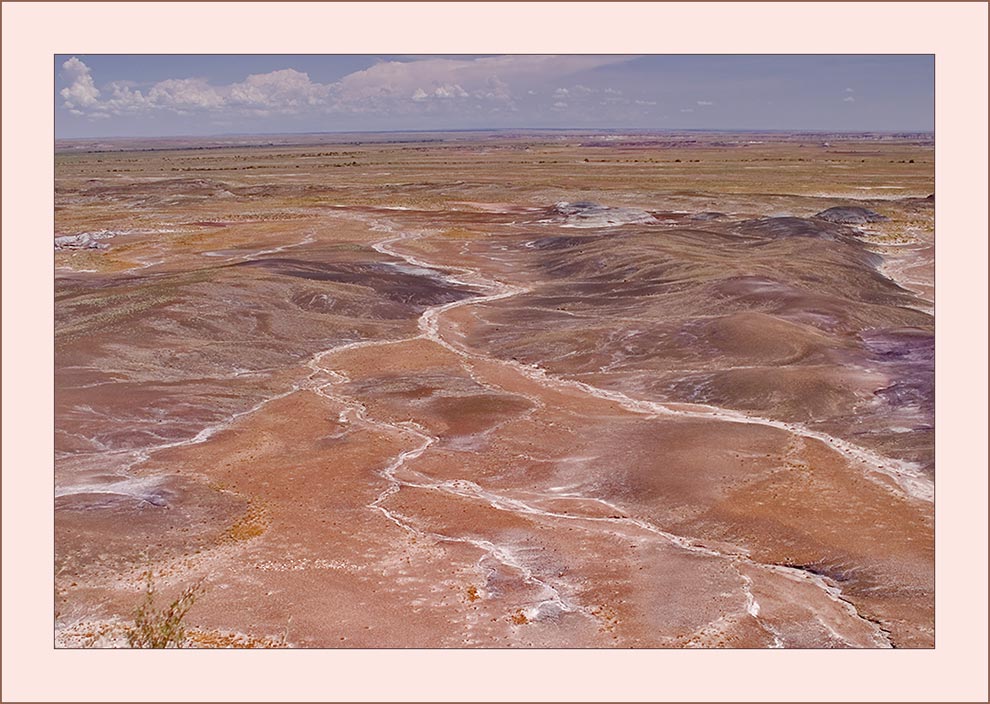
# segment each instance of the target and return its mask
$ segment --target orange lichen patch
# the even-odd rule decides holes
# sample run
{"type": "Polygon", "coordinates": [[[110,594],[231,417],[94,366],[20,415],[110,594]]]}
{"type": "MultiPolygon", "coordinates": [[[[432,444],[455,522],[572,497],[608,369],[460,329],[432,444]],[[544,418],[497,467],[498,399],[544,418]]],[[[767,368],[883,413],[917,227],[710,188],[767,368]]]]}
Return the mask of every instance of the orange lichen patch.
{"type": "Polygon", "coordinates": [[[510,620],[517,625],[523,625],[529,623],[528,617],[520,610],[510,616],[510,620]]]}
{"type": "Polygon", "coordinates": [[[467,597],[469,602],[474,602],[480,599],[481,597],[476,586],[470,585],[467,589],[467,597]]]}
{"type": "Polygon", "coordinates": [[[108,644],[116,645],[123,642],[124,634],[124,628],[123,624],[116,622],[86,624],[73,634],[82,647],[102,647],[108,644]]]}
{"type": "Polygon", "coordinates": [[[270,524],[270,510],[264,503],[255,499],[249,499],[247,509],[224,533],[218,540],[219,543],[237,542],[249,540],[263,534],[268,528],[270,524]]]}
{"type": "Polygon", "coordinates": [[[284,635],[278,638],[251,636],[242,634],[219,631],[189,630],[187,634],[187,642],[184,647],[197,648],[225,648],[242,649],[265,648],[284,648],[288,646],[284,635]]]}
{"type": "Polygon", "coordinates": [[[603,632],[614,632],[618,623],[618,613],[613,609],[606,605],[599,605],[591,609],[591,614],[601,622],[600,629],[603,632]]]}
{"type": "Polygon", "coordinates": [[[78,270],[93,270],[103,272],[113,272],[124,271],[133,267],[133,264],[118,259],[103,252],[95,252],[91,250],[58,252],[55,256],[56,267],[61,267],[78,270]]]}

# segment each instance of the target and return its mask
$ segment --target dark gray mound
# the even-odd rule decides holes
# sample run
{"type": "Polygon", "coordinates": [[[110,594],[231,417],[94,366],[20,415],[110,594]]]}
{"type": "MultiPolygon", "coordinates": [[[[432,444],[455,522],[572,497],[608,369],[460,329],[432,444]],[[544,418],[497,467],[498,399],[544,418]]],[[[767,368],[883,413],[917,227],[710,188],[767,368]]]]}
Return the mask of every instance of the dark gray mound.
{"type": "Polygon", "coordinates": [[[347,284],[363,287],[391,301],[421,308],[461,300],[476,294],[467,287],[451,284],[431,276],[419,276],[403,271],[396,266],[382,263],[317,262],[285,258],[265,258],[228,265],[232,267],[261,268],[275,274],[307,280],[347,284]]]}
{"type": "Polygon", "coordinates": [[[830,240],[838,240],[849,237],[851,233],[849,229],[837,224],[833,224],[826,221],[793,217],[769,217],[759,219],[742,221],[734,226],[737,232],[744,235],[777,239],[795,237],[801,237],[830,240]]]}
{"type": "Polygon", "coordinates": [[[934,426],[935,402],[935,377],[934,373],[935,339],[931,331],[915,328],[890,328],[869,330],[860,335],[871,362],[892,375],[892,384],[874,393],[895,408],[914,410],[918,416],[918,422],[927,427],[934,426]]]}
{"type": "Polygon", "coordinates": [[[571,248],[583,244],[597,241],[600,238],[595,236],[586,236],[582,237],[572,236],[552,236],[535,239],[525,245],[529,248],[539,250],[554,250],[571,248]]]}
{"type": "Polygon", "coordinates": [[[842,207],[833,207],[825,210],[815,215],[816,218],[822,219],[830,222],[844,224],[862,224],[883,221],[889,219],[874,211],[862,207],[852,206],[844,206],[842,207]]]}

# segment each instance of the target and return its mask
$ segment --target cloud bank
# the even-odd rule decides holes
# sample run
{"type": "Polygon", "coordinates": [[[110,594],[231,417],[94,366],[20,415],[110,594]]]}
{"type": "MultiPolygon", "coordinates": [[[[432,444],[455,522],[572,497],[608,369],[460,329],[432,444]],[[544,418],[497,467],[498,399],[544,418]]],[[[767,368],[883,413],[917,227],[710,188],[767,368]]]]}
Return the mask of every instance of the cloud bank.
{"type": "MultiPolygon", "coordinates": [[[[141,87],[125,81],[98,86],[89,67],[75,56],[63,62],[61,76],[65,86],[60,92],[63,106],[73,114],[94,118],[148,115],[156,113],[201,114],[220,116],[265,116],[344,113],[355,114],[371,113],[392,114],[419,113],[462,107],[500,111],[516,111],[518,100],[534,100],[539,86],[593,69],[630,60],[629,56],[526,56],[516,55],[465,59],[427,58],[410,61],[383,61],[331,83],[314,82],[307,73],[290,68],[250,75],[238,82],[217,85],[203,78],[172,78],[141,87]]],[[[587,97],[597,90],[580,84],[556,89],[547,106],[552,108],[564,96],[587,97]]]]}

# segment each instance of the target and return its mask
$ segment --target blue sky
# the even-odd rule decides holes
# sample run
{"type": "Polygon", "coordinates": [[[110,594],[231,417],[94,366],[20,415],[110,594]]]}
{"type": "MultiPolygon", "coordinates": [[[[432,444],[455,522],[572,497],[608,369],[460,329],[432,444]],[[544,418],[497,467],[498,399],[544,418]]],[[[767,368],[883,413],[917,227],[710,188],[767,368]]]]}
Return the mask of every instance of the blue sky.
{"type": "Polygon", "coordinates": [[[739,129],[854,131],[929,131],[934,129],[934,58],[929,55],[559,55],[379,56],[351,55],[56,55],[55,59],[56,137],[156,136],[329,131],[463,129],[528,127],[557,128],[739,129]]]}

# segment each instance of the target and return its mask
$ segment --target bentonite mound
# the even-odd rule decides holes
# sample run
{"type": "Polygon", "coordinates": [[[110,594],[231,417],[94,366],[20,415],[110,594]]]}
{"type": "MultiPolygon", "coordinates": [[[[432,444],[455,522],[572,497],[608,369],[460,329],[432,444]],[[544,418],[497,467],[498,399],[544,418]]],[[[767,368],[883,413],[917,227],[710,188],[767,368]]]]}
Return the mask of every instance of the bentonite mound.
{"type": "Polygon", "coordinates": [[[862,207],[850,206],[845,207],[833,207],[818,213],[815,217],[831,222],[845,224],[863,224],[888,220],[886,217],[874,211],[862,207]]]}
{"type": "Polygon", "coordinates": [[[611,227],[628,224],[652,223],[656,220],[647,212],[636,208],[622,207],[610,207],[590,202],[558,202],[551,209],[552,218],[562,221],[562,226],[569,227],[587,228],[598,227],[611,227]]]}
{"type": "Polygon", "coordinates": [[[106,249],[107,245],[100,243],[99,240],[112,237],[115,234],[104,230],[103,232],[83,233],[75,235],[71,235],[59,236],[54,238],[54,246],[55,250],[72,249],[106,249]]]}
{"type": "Polygon", "coordinates": [[[785,216],[787,217],[769,217],[742,221],[735,225],[735,230],[744,235],[777,239],[793,237],[803,237],[828,240],[838,240],[849,236],[853,232],[848,228],[818,220],[785,216]]]}

